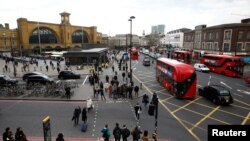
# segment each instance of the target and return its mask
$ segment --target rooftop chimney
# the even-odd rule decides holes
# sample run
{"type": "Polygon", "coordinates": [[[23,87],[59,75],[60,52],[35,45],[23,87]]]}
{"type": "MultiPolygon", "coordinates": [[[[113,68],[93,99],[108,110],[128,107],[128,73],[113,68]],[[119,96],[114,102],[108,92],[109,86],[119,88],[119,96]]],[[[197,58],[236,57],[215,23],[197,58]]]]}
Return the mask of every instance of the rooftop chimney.
{"type": "Polygon", "coordinates": [[[7,23],[5,23],[5,29],[9,29],[9,24],[7,23]]]}

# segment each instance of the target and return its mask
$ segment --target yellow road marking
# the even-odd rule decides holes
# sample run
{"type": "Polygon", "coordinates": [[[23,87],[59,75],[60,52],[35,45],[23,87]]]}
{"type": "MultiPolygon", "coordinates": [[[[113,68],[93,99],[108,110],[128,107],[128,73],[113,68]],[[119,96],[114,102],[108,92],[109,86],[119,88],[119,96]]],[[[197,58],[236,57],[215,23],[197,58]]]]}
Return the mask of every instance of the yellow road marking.
{"type": "Polygon", "coordinates": [[[237,107],[250,111],[250,108],[245,107],[234,104],[231,105],[237,107]]]}
{"type": "MultiPolygon", "coordinates": [[[[182,108],[185,110],[193,113],[204,117],[207,115],[191,110],[186,108],[182,108]]],[[[211,117],[208,117],[208,118],[222,123],[225,124],[229,125],[230,123],[225,122],[219,119],[211,117]]],[[[170,102],[165,102],[167,103],[174,106],[179,107],[181,107],[177,105],[170,102]]]]}
{"type": "Polygon", "coordinates": [[[174,113],[182,109],[195,102],[200,99],[202,98],[200,97],[198,98],[197,98],[194,100],[184,105],[172,112],[173,113],[174,113]]]}
{"type": "MultiPolygon", "coordinates": [[[[218,111],[222,112],[236,116],[242,118],[244,118],[244,116],[230,112],[220,109],[218,111]]],[[[203,104],[197,103],[194,104],[200,105],[211,109],[214,109],[214,107],[211,107],[203,104]]]]}
{"type": "Polygon", "coordinates": [[[208,118],[221,107],[219,106],[217,106],[217,107],[204,117],[193,126],[190,130],[192,130],[200,124],[205,120],[208,118]]]}
{"type": "Polygon", "coordinates": [[[150,81],[145,81],[142,83],[149,83],[147,82],[157,81],[155,80],[148,80],[150,81]]]}
{"type": "Polygon", "coordinates": [[[196,134],[192,132],[193,131],[189,129],[182,121],[183,120],[179,118],[174,114],[172,114],[171,110],[165,105],[160,101],[161,105],[176,119],[190,134],[196,139],[194,140],[201,141],[197,135],[196,137],[196,134]]]}
{"type": "Polygon", "coordinates": [[[174,97],[175,96],[171,96],[171,97],[166,98],[160,101],[163,102],[164,102],[174,97]]]}
{"type": "Polygon", "coordinates": [[[164,89],[156,91],[157,92],[161,92],[166,90],[165,87],[164,89]]]}
{"type": "Polygon", "coordinates": [[[247,116],[245,118],[241,124],[241,125],[245,125],[246,124],[249,119],[250,121],[250,111],[247,116]]]}
{"type": "MultiPolygon", "coordinates": [[[[181,119],[184,123],[188,124],[193,126],[195,124],[188,122],[190,121],[188,121],[181,119]]],[[[196,127],[198,128],[206,132],[207,132],[207,129],[205,129],[201,127],[196,127]]]]}
{"type": "MultiPolygon", "coordinates": [[[[159,103],[173,116],[186,130],[193,136],[196,141],[201,141],[198,136],[195,135],[197,134],[195,134],[190,130],[188,128],[180,119],[180,117],[179,119],[176,115],[172,114],[170,109],[159,100],[159,103]]],[[[143,84],[146,89],[147,89],[150,94],[153,94],[151,90],[143,84]]],[[[134,77],[139,81],[140,81],[135,75],[134,77]]]]}
{"type": "Polygon", "coordinates": [[[250,105],[249,104],[242,101],[234,98],[234,100],[239,102],[240,103],[244,104],[250,107],[250,105]]]}

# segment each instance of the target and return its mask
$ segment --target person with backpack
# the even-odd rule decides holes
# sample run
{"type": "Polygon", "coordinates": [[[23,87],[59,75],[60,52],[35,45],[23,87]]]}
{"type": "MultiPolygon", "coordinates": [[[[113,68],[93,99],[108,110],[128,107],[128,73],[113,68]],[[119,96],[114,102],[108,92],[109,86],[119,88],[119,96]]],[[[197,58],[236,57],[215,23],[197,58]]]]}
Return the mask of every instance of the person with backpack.
{"type": "Polygon", "coordinates": [[[115,141],[120,141],[121,137],[121,130],[118,123],[116,123],[116,127],[113,129],[113,133],[115,141]]]}
{"type": "Polygon", "coordinates": [[[127,141],[127,139],[130,135],[130,133],[129,129],[127,129],[126,125],[123,125],[122,134],[122,139],[123,141],[127,141]]]}
{"type": "Polygon", "coordinates": [[[110,131],[107,124],[106,124],[104,128],[101,130],[102,136],[104,140],[105,141],[109,141],[110,133],[110,131]]]}

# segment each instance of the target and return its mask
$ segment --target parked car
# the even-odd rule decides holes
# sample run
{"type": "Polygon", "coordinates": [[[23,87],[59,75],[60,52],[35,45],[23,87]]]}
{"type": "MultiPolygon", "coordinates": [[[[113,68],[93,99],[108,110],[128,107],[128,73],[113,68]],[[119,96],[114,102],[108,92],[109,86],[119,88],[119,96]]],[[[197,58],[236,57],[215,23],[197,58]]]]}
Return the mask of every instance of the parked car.
{"type": "Polygon", "coordinates": [[[194,66],[195,70],[203,72],[209,72],[210,70],[206,65],[198,63],[194,64],[194,66]]]}
{"type": "Polygon", "coordinates": [[[0,78],[0,86],[4,86],[2,87],[9,86],[13,86],[17,84],[18,82],[19,81],[15,79],[10,77],[7,75],[2,75],[1,73],[0,78]]]}
{"type": "Polygon", "coordinates": [[[78,74],[70,70],[64,70],[60,72],[58,76],[59,79],[80,79],[81,78],[80,74],[78,74]]]}
{"type": "Polygon", "coordinates": [[[30,84],[38,83],[43,84],[50,84],[54,83],[54,79],[49,77],[49,76],[42,74],[38,75],[31,75],[27,78],[27,82],[28,86],[30,84]]]}
{"type": "Polygon", "coordinates": [[[29,76],[34,75],[45,75],[45,74],[38,72],[29,72],[23,75],[23,80],[26,81],[29,76]]]}
{"type": "Polygon", "coordinates": [[[220,105],[227,104],[232,104],[233,102],[233,97],[231,95],[230,91],[224,87],[219,85],[209,85],[202,88],[200,88],[198,89],[199,95],[200,95],[208,99],[214,103],[217,104],[222,104],[220,105]]]}

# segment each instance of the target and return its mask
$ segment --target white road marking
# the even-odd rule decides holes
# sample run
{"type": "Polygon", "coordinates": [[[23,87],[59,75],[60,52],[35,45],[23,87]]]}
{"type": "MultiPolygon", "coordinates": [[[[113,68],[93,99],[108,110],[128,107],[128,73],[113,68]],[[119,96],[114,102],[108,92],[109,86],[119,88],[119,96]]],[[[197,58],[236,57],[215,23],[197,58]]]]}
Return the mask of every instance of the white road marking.
{"type": "Polygon", "coordinates": [[[241,95],[236,93],[232,93],[235,95],[239,96],[240,97],[244,97],[241,95]]]}
{"type": "Polygon", "coordinates": [[[237,89],[237,91],[242,93],[245,94],[250,95],[250,92],[248,91],[237,89]]]}
{"type": "Polygon", "coordinates": [[[89,76],[87,75],[85,78],[85,79],[82,84],[83,85],[84,85],[86,81],[89,76]]]}
{"type": "Polygon", "coordinates": [[[233,88],[229,86],[225,83],[221,81],[219,82],[230,89],[231,89],[233,88]]]}

